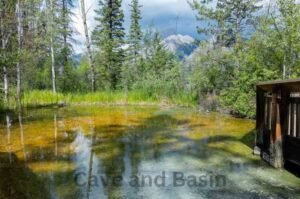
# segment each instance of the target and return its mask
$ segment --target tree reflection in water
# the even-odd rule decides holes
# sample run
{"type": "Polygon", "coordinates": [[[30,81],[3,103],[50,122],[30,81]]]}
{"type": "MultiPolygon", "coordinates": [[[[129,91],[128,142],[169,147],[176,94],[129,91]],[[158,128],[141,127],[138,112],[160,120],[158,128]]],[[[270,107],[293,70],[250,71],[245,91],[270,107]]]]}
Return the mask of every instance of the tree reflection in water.
{"type": "Polygon", "coordinates": [[[254,126],[254,122],[247,120],[240,120],[216,114],[201,114],[189,110],[160,110],[156,107],[81,107],[71,108],[29,110],[15,115],[4,115],[2,126],[0,123],[0,162],[2,166],[0,170],[0,199],[33,199],[37,198],[68,199],[128,198],[132,199],[144,197],[153,198],[233,198],[256,198],[277,197],[284,193],[288,196],[300,196],[299,189],[300,184],[299,180],[286,172],[276,172],[251,154],[252,135],[250,131],[254,126]],[[175,188],[171,186],[163,187],[147,187],[129,186],[129,182],[131,176],[149,175],[153,177],[160,174],[166,170],[166,176],[171,176],[173,170],[189,174],[226,174],[230,181],[228,186],[221,190],[216,190],[210,187],[202,188],[193,188],[187,187],[175,188]],[[110,180],[114,176],[122,176],[122,186],[115,186],[110,182],[106,185],[100,180],[110,180]],[[83,173],[80,179],[84,185],[78,186],[73,177],[79,173],[83,173]]]}

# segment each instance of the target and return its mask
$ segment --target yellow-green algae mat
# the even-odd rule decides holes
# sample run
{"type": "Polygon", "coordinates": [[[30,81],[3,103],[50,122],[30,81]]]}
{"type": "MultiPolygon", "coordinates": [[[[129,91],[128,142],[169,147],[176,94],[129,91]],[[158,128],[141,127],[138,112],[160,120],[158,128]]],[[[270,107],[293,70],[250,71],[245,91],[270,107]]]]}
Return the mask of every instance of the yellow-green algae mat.
{"type": "Polygon", "coordinates": [[[224,115],[213,113],[202,113],[194,109],[180,108],[164,108],[152,106],[139,107],[129,106],[80,106],[56,109],[51,108],[24,110],[21,114],[9,113],[1,115],[0,138],[0,199],[70,199],[89,198],[93,199],[112,198],[125,198],[132,199],[149,198],[153,199],[180,198],[185,199],[218,198],[222,199],[243,198],[300,198],[300,179],[285,170],[275,170],[252,154],[252,149],[254,140],[253,131],[255,125],[254,121],[237,119],[224,115]]]}

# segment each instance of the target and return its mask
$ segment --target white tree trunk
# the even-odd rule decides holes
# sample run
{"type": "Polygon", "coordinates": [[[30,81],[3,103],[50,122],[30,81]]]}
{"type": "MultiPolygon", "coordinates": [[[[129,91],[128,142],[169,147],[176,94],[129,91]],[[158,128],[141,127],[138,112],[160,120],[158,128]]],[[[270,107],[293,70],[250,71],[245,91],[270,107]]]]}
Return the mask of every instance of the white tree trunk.
{"type": "MultiPolygon", "coordinates": [[[[4,102],[7,103],[8,101],[8,83],[7,68],[4,64],[3,67],[3,82],[4,98],[4,102]]],[[[2,45],[1,45],[3,52],[6,48],[6,44],[4,32],[4,24],[2,16],[2,12],[1,15],[0,22],[1,36],[2,42],[1,40],[2,45]]]]}
{"type": "Polygon", "coordinates": [[[57,139],[58,135],[57,137],[58,132],[57,123],[57,117],[55,113],[54,115],[54,132],[55,146],[55,156],[59,155],[58,154],[58,141],[57,139]]]}
{"type": "Polygon", "coordinates": [[[16,77],[17,85],[16,92],[17,104],[19,107],[20,109],[21,101],[21,66],[20,62],[21,48],[22,37],[23,33],[22,20],[22,12],[21,7],[20,0],[18,0],[16,6],[17,27],[17,34],[18,48],[18,52],[19,58],[18,56],[16,67],[16,77]]]}
{"type": "Polygon", "coordinates": [[[284,56],[282,70],[283,70],[282,73],[282,77],[283,79],[287,79],[288,68],[287,67],[287,58],[285,54],[284,56]]]}
{"type": "Polygon", "coordinates": [[[54,48],[53,39],[51,36],[50,41],[51,57],[51,63],[52,79],[52,87],[53,93],[56,93],[56,78],[55,67],[55,63],[54,48]]]}
{"type": "Polygon", "coordinates": [[[9,147],[8,146],[9,155],[9,159],[10,163],[12,163],[12,159],[11,144],[11,129],[10,131],[11,123],[10,118],[8,114],[6,114],[6,120],[7,136],[7,143],[9,147]]]}
{"type": "Polygon", "coordinates": [[[3,66],[3,77],[4,87],[3,85],[4,89],[3,87],[4,91],[4,102],[7,103],[8,101],[8,79],[7,70],[6,66],[3,66]]]}
{"type": "Polygon", "coordinates": [[[92,92],[95,92],[96,89],[95,68],[92,55],[91,48],[91,44],[88,29],[86,17],[85,0],[80,0],[82,18],[84,29],[84,31],[86,42],[85,42],[87,50],[88,55],[88,59],[91,71],[91,78],[92,88],[92,92]]]}
{"type": "Polygon", "coordinates": [[[25,146],[24,130],[23,126],[22,115],[21,110],[19,110],[18,118],[19,122],[20,134],[20,139],[22,147],[24,159],[24,162],[28,161],[27,160],[27,158],[25,146]]]}
{"type": "Polygon", "coordinates": [[[55,63],[54,46],[53,38],[54,24],[54,19],[53,14],[54,16],[53,9],[53,0],[50,0],[50,31],[50,43],[51,59],[51,63],[52,79],[52,89],[53,93],[56,93],[56,80],[55,63]]]}

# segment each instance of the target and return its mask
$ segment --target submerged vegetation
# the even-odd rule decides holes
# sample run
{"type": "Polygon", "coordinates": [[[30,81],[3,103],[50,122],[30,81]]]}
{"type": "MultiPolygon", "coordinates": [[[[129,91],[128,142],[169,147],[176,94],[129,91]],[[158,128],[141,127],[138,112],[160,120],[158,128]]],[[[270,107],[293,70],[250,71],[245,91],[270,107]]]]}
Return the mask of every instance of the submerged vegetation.
{"type": "Polygon", "coordinates": [[[300,198],[299,185],[300,179],[285,171],[276,171],[258,158],[252,155],[252,142],[246,138],[251,136],[249,130],[255,126],[253,121],[239,119],[217,114],[200,114],[192,109],[186,108],[161,109],[156,106],[145,107],[133,106],[112,107],[83,106],[77,107],[31,109],[22,113],[23,120],[17,121],[19,116],[7,115],[8,120],[16,121],[6,126],[4,122],[0,122],[0,158],[1,162],[0,173],[0,199],[22,199],[61,198],[65,199],[84,198],[96,199],[101,198],[139,198],[143,196],[153,198],[199,198],[199,196],[206,198],[277,198],[284,195],[288,198],[300,198]],[[174,171],[181,172],[186,176],[209,176],[221,175],[226,176],[227,186],[218,187],[211,185],[198,186],[186,184],[180,187],[172,186],[172,175],[174,171]],[[148,176],[144,186],[128,186],[132,176],[148,176]],[[153,179],[165,171],[166,181],[165,186],[156,186],[148,181],[149,177],[153,179]],[[122,176],[122,186],[115,186],[110,179],[115,176],[122,176]],[[96,180],[90,186],[87,182],[91,179],[96,180]],[[89,193],[91,197],[85,197],[89,193]]]}

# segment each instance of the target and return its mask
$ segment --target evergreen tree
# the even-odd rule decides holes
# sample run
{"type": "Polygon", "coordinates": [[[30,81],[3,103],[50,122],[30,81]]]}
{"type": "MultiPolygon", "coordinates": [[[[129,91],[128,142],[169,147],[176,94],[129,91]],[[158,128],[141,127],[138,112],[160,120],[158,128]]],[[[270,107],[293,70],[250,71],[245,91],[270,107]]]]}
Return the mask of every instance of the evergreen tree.
{"type": "Polygon", "coordinates": [[[122,48],[124,41],[125,34],[123,26],[124,19],[124,15],[121,7],[122,5],[121,0],[99,0],[99,7],[101,8],[95,11],[98,15],[95,19],[98,23],[95,29],[93,34],[95,43],[97,47],[99,47],[102,59],[102,63],[101,63],[104,67],[108,77],[111,89],[115,90],[120,82],[121,72],[122,68],[122,64],[124,60],[124,51],[122,48]]]}
{"type": "Polygon", "coordinates": [[[73,41],[73,36],[72,38],[74,31],[72,25],[71,27],[72,20],[71,18],[73,14],[71,10],[74,8],[73,1],[74,0],[60,0],[59,4],[58,2],[59,7],[61,7],[60,22],[59,33],[60,31],[60,40],[62,41],[63,45],[61,51],[61,55],[62,53],[63,61],[62,59],[63,66],[65,66],[69,60],[69,58],[72,53],[72,49],[71,44],[73,41]]]}
{"type": "Polygon", "coordinates": [[[195,0],[190,3],[191,7],[198,12],[197,18],[204,23],[204,27],[198,27],[198,32],[210,36],[214,36],[217,44],[224,46],[231,46],[235,44],[240,42],[244,32],[248,30],[253,23],[255,18],[254,14],[257,10],[261,8],[258,4],[261,0],[217,0],[216,6],[213,6],[214,1],[210,0],[200,1],[195,0]]]}
{"type": "Polygon", "coordinates": [[[127,92],[135,81],[137,81],[140,77],[141,71],[140,67],[141,67],[140,59],[141,61],[141,43],[143,34],[141,29],[140,22],[141,18],[142,20],[139,2],[138,0],[132,0],[131,4],[128,5],[131,9],[131,21],[128,39],[128,45],[129,45],[126,56],[126,60],[123,67],[122,74],[122,84],[126,91],[127,92]]]}
{"type": "Polygon", "coordinates": [[[133,57],[134,63],[138,62],[137,61],[138,55],[140,53],[141,49],[141,45],[142,35],[143,35],[141,30],[140,21],[142,19],[141,14],[139,2],[138,0],[132,0],[131,4],[129,5],[131,8],[131,22],[129,35],[130,53],[133,57]]]}
{"type": "Polygon", "coordinates": [[[277,0],[277,8],[273,11],[268,19],[263,33],[265,38],[267,42],[266,44],[269,48],[268,50],[275,54],[277,58],[277,70],[280,69],[283,79],[295,78],[299,76],[300,68],[300,59],[299,61],[300,53],[300,47],[299,43],[300,37],[300,4],[295,0],[277,0]]]}
{"type": "Polygon", "coordinates": [[[139,74],[140,78],[136,80],[133,85],[133,89],[145,91],[150,96],[154,96],[158,98],[164,97],[171,97],[175,95],[179,91],[183,89],[182,81],[181,76],[181,72],[179,64],[177,60],[174,55],[166,50],[159,33],[149,28],[145,33],[143,41],[143,56],[141,62],[142,69],[139,74]]]}
{"type": "Polygon", "coordinates": [[[59,69],[60,73],[60,78],[59,76],[60,83],[59,87],[64,92],[68,90],[72,87],[72,82],[69,81],[70,77],[71,76],[72,76],[73,67],[71,62],[70,57],[72,54],[72,43],[74,43],[74,39],[73,37],[74,31],[72,25],[71,27],[72,20],[71,18],[73,14],[71,10],[74,8],[73,1],[74,0],[59,0],[57,4],[58,4],[58,9],[57,11],[59,12],[58,16],[60,16],[58,20],[58,27],[57,25],[58,31],[58,43],[62,45],[59,46],[59,54],[58,61],[61,68],[59,69]]]}

